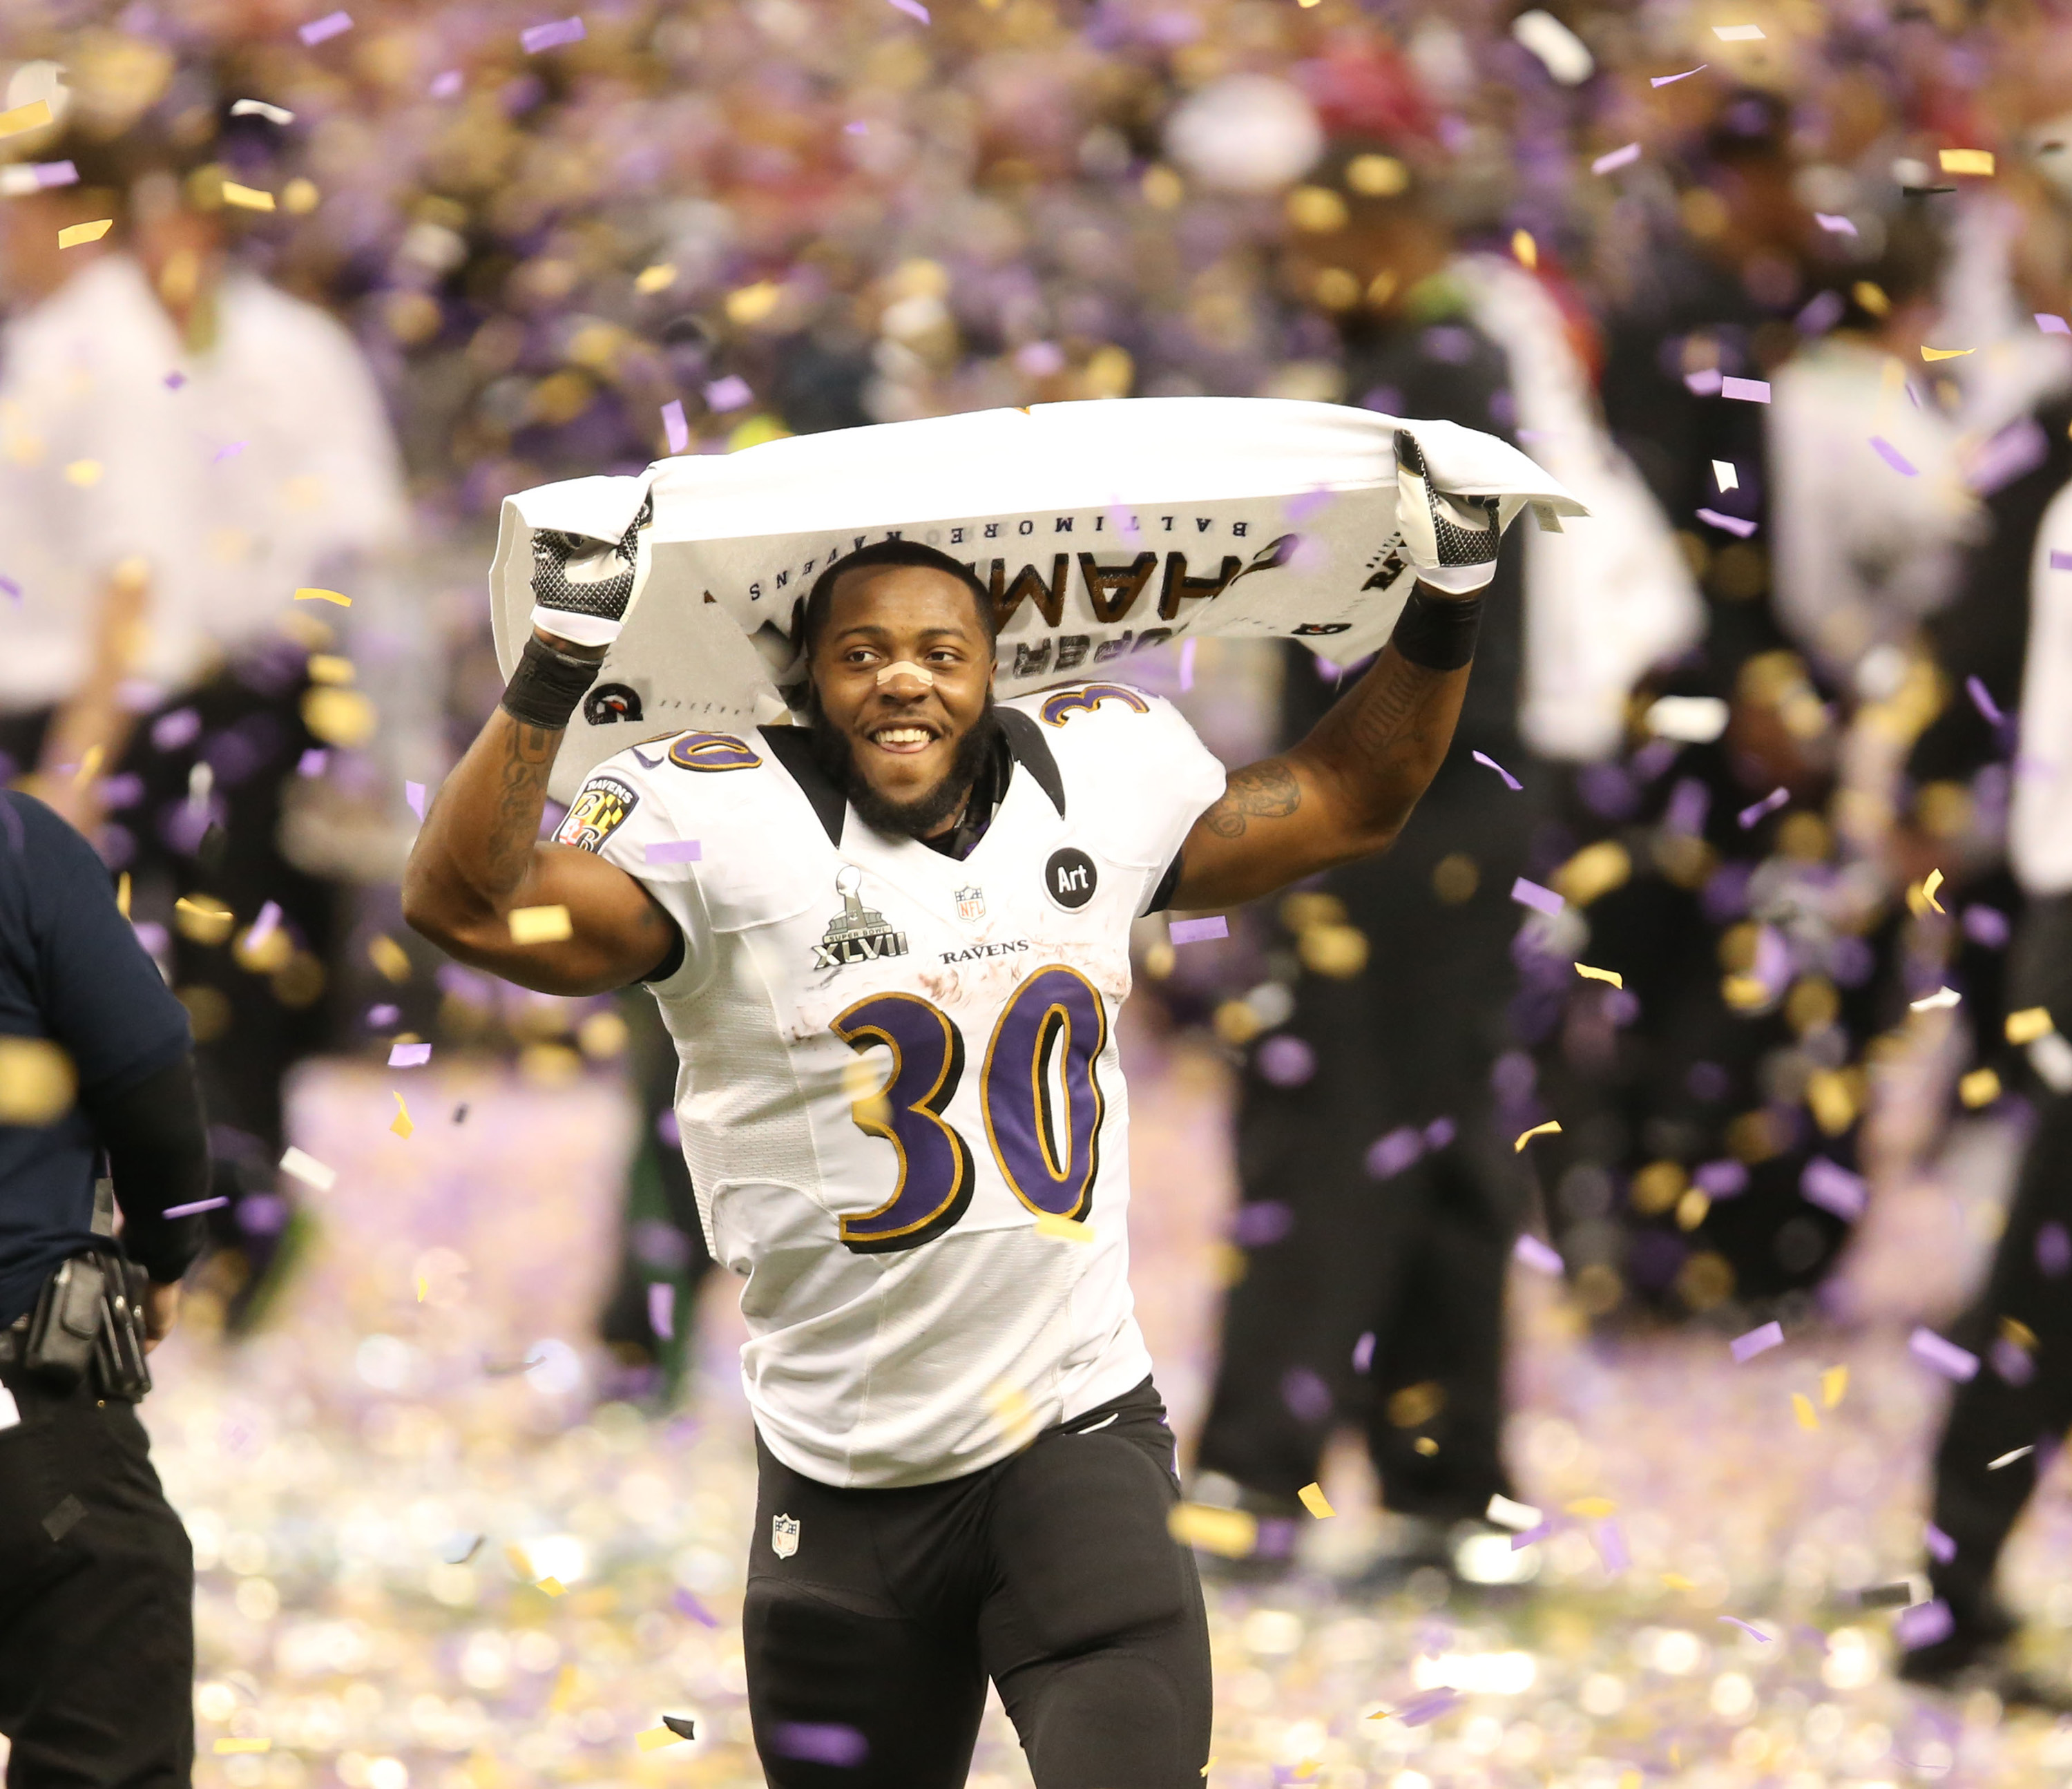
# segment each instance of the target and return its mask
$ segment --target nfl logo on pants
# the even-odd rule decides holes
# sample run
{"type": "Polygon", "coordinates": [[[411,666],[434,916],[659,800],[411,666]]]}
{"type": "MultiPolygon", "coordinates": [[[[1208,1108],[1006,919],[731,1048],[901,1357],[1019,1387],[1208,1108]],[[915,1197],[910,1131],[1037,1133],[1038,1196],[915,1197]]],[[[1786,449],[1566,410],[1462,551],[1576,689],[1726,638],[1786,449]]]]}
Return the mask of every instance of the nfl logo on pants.
{"type": "Polygon", "coordinates": [[[798,1549],[800,1526],[798,1520],[785,1514],[776,1514],[772,1518],[771,1545],[773,1552],[779,1558],[787,1558],[793,1556],[798,1549]]]}

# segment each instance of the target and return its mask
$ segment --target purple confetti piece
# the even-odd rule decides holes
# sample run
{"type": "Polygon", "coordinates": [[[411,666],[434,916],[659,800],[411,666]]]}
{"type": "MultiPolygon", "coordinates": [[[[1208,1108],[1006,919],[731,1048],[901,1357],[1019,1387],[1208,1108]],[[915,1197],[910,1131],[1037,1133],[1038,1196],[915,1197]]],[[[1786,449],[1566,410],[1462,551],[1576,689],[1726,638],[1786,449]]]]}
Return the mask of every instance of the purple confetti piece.
{"type": "Polygon", "coordinates": [[[1923,1326],[1917,1326],[1909,1338],[1908,1350],[1918,1360],[1941,1375],[1959,1383],[1970,1381],[1977,1373],[1980,1363],[1977,1356],[1923,1326]]]}
{"type": "Polygon", "coordinates": [[[343,10],[338,10],[301,27],[297,33],[306,47],[314,47],[352,28],[353,20],[350,14],[343,10]]]}
{"type": "Polygon", "coordinates": [[[297,775],[306,779],[323,775],[327,765],[328,752],[326,748],[313,747],[306,750],[298,759],[297,775]]]}
{"type": "Polygon", "coordinates": [[[1268,1246],[1283,1240],[1291,1231],[1295,1222],[1293,1211],[1286,1204],[1274,1201],[1257,1201],[1242,1204],[1231,1219],[1230,1234],[1233,1241],[1244,1247],[1268,1246]]]}
{"type": "Polygon", "coordinates": [[[10,599],[18,603],[23,599],[23,592],[22,586],[17,582],[4,576],[0,576],[0,591],[3,591],[10,599]]]}
{"type": "Polygon", "coordinates": [[[1326,487],[1318,487],[1309,491],[1290,496],[1284,500],[1284,516],[1289,523],[1301,523],[1328,505],[1333,495],[1326,487]]]}
{"type": "Polygon", "coordinates": [[[720,1624],[717,1618],[710,1613],[689,1590],[680,1586],[673,1591],[672,1602],[679,1611],[709,1628],[717,1628],[720,1624]]]}
{"type": "Polygon", "coordinates": [[[32,169],[39,187],[43,189],[56,188],[76,184],[80,178],[73,161],[64,160],[55,162],[34,164],[32,169]]]}
{"type": "Polygon", "coordinates": [[[1190,636],[1182,643],[1179,656],[1179,687],[1183,692],[1192,689],[1194,683],[1194,671],[1197,641],[1190,636]]]}
{"type": "Polygon", "coordinates": [[[1364,1332],[1358,1338],[1351,1357],[1352,1364],[1355,1373],[1366,1374],[1371,1367],[1375,1351],[1376,1339],[1374,1331],[1364,1332]]]}
{"type": "Polygon", "coordinates": [[[1730,1353],[1737,1363],[1744,1363],[1759,1355],[1782,1344],[1785,1339],[1779,1322],[1772,1321],[1736,1338],[1730,1343],[1730,1353]]]}
{"type": "Polygon", "coordinates": [[[2052,314],[2038,313],[2033,314],[2035,321],[2041,333],[2072,335],[2072,325],[2069,325],[2065,317],[2052,314]]]}
{"type": "Polygon", "coordinates": [[[1694,395],[1705,396],[1716,394],[1720,389],[1723,376],[1717,368],[1699,368],[1684,375],[1684,384],[1694,395]]]}
{"type": "Polygon", "coordinates": [[[1495,771],[1510,790],[1515,792],[1522,792],[1523,785],[1515,776],[1492,758],[1477,749],[1470,753],[1474,762],[1495,771]]]}
{"type": "Polygon", "coordinates": [[[2062,1224],[2054,1221],[2043,1224],[2037,1232],[2034,1247],[2035,1256],[2040,1270],[2047,1278],[2062,1277],[2072,1265],[2072,1236],[2062,1224]]]}
{"type": "Polygon", "coordinates": [[[1514,881],[1510,898],[1515,903],[1526,906],[1549,916],[1558,915],[1563,909],[1564,903],[1563,898],[1555,892],[1520,876],[1514,881]]]}
{"type": "Polygon", "coordinates": [[[587,34],[581,17],[572,17],[527,29],[520,33],[520,45],[526,54],[532,55],[584,40],[587,34]]]}
{"type": "Polygon", "coordinates": [[[1868,443],[1889,467],[1903,475],[1910,477],[1918,475],[1918,469],[1894,446],[1883,438],[1874,436],[1868,438],[1868,443]]]}
{"type": "Polygon", "coordinates": [[[1405,1726],[1415,1727],[1426,1725],[1439,1718],[1458,1705],[1462,1700],[1460,1692],[1451,1688],[1439,1688],[1425,1692],[1412,1698],[1395,1713],[1405,1726]]]}
{"type": "Polygon", "coordinates": [[[1409,1166],[1425,1151],[1423,1133],[1415,1126],[1404,1126],[1389,1132],[1371,1145],[1365,1157],[1365,1168],[1371,1178],[1388,1179],[1409,1166]]]}
{"type": "Polygon", "coordinates": [[[166,1219],[173,1219],[196,1215],[208,1211],[228,1207],[230,1202],[228,1196],[220,1195],[166,1208],[161,1215],[166,1219]]]}
{"type": "Polygon", "coordinates": [[[2033,1360],[2021,1347],[2008,1339],[2004,1337],[1996,1340],[1989,1351],[1988,1357],[1995,1372],[2006,1384],[2017,1387],[2025,1385],[2033,1379],[2036,1369],[2033,1360]]]}
{"type": "Polygon", "coordinates": [[[1663,813],[1663,824],[1667,831],[1695,837],[1703,832],[1709,811],[1711,796],[1704,783],[1695,779],[1681,779],[1674,786],[1663,813]]]}
{"type": "Polygon", "coordinates": [[[1227,938],[1229,935],[1227,916],[1216,915],[1203,919],[1172,922],[1168,930],[1170,940],[1174,945],[1227,938]]]}
{"type": "Polygon", "coordinates": [[[1864,1179],[1823,1156],[1814,1156],[1806,1164],[1802,1172],[1799,1190],[1803,1199],[1848,1221],[1854,1222],[1862,1216],[1868,1203],[1868,1187],[1864,1179]]]}
{"type": "Polygon", "coordinates": [[[278,902],[269,900],[264,903],[247,934],[244,948],[248,953],[257,950],[278,927],[282,916],[282,910],[278,902]]]}
{"type": "Polygon", "coordinates": [[[227,444],[216,450],[212,458],[212,464],[221,464],[241,454],[245,450],[246,443],[240,442],[227,444]]]}
{"type": "Polygon", "coordinates": [[[1734,1626],[1761,1643],[1767,1644],[1771,1643],[1773,1637],[1745,1621],[1728,1615],[1723,1615],[1717,1618],[1719,1621],[1734,1626]]]}
{"type": "Polygon", "coordinates": [[[697,862],[701,861],[700,841],[693,840],[657,841],[647,844],[644,851],[644,861],[650,865],[676,862],[697,862]]]}
{"type": "Polygon", "coordinates": [[[1591,171],[1595,175],[1605,175],[1631,164],[1639,159],[1642,152],[1640,145],[1636,142],[1597,157],[1591,163],[1591,171]]]}
{"type": "Polygon", "coordinates": [[[150,734],[154,748],[162,752],[173,751],[191,742],[200,733],[202,723],[198,711],[191,708],[183,708],[161,716],[153,724],[150,734]]]}
{"type": "Polygon", "coordinates": [[[1710,64],[1700,64],[1696,68],[1667,76],[1651,77],[1651,85],[1655,88],[1682,81],[1708,68],[1710,64]]]}
{"type": "Polygon", "coordinates": [[[865,1762],[870,1750],[865,1735],[853,1727],[835,1723],[784,1722],[778,1724],[772,1736],[772,1749],[783,1757],[851,1769],[865,1762]]]}
{"type": "Polygon", "coordinates": [[[1453,1118],[1443,1116],[1432,1121],[1424,1127],[1423,1139],[1426,1150],[1435,1151],[1445,1149],[1452,1144],[1457,1134],[1457,1127],[1453,1118]]]}
{"type": "Polygon", "coordinates": [[[1716,528],[1734,535],[1738,538],[1747,539],[1758,531],[1758,524],[1751,520],[1730,516],[1708,508],[1702,507],[1695,511],[1697,518],[1716,528]]]}
{"type": "Polygon", "coordinates": [[[183,372],[175,370],[165,375],[162,382],[170,390],[177,392],[188,382],[187,377],[183,372]]]}
{"type": "Polygon", "coordinates": [[[1984,903],[1975,903],[1964,910],[1961,923],[1963,932],[1970,940],[1988,949],[2004,949],[2011,937],[2011,923],[2004,912],[1984,903]]]}
{"type": "Polygon", "coordinates": [[[662,406],[660,412],[665,430],[668,452],[672,454],[683,453],[689,444],[690,435],[681,400],[672,400],[662,406]]]}
{"type": "Polygon", "coordinates": [[[674,1339],[676,1286],[666,1282],[651,1283],[647,1289],[648,1313],[651,1326],[656,1335],[665,1340],[674,1339]]]}
{"type": "Polygon", "coordinates": [[[1693,1183],[1713,1200],[1733,1198],[1745,1191],[1749,1179],[1748,1168],[1741,1162],[1727,1158],[1702,1163],[1692,1174],[1693,1183]]]}
{"type": "Polygon", "coordinates": [[[406,780],[405,785],[405,800],[421,824],[425,816],[426,790],[424,783],[406,780]]]}
{"type": "Polygon", "coordinates": [[[400,1007],[393,1003],[383,1002],[371,1007],[366,1015],[365,1022],[368,1026],[377,1029],[395,1023],[400,1017],[400,1007]]]}
{"type": "Polygon", "coordinates": [[[1822,229],[1830,233],[1846,235],[1853,238],[1858,236],[1858,230],[1852,220],[1845,216],[1821,213],[1815,212],[1814,215],[1818,224],[1822,229]]]}
{"type": "Polygon", "coordinates": [[[924,24],[931,23],[928,9],[920,3],[920,0],[890,0],[891,5],[924,24]]]}
{"type": "Polygon", "coordinates": [[[1903,1648],[1910,1651],[1931,1645],[1947,1637],[1954,1630],[1954,1618],[1947,1602],[1938,1598],[1904,1610],[1894,1623],[1894,1633],[1903,1648]]]}
{"type": "Polygon", "coordinates": [[[1564,1271],[1563,1258],[1548,1243],[1529,1233],[1523,1233],[1517,1240],[1513,1250],[1514,1257],[1524,1265],[1543,1273],[1558,1276],[1564,1271]]]}
{"type": "Polygon", "coordinates": [[[1553,1532],[1553,1524],[1551,1520],[1544,1520],[1535,1527],[1513,1533],[1511,1539],[1511,1551],[1516,1552],[1550,1536],[1553,1532]]]}
{"type": "Polygon", "coordinates": [[[845,124],[843,128],[845,134],[857,135],[866,134],[868,127],[865,121],[854,121],[845,124]]]}
{"type": "Polygon", "coordinates": [[[1983,680],[1974,673],[1967,678],[1965,687],[1971,701],[1981,715],[1989,724],[1996,726],[2002,725],[2005,717],[1992,697],[1983,680]]]}
{"type": "Polygon", "coordinates": [[[1770,385],[1766,381],[1727,376],[1722,378],[1719,394],[1725,399],[1766,404],[1771,401],[1770,385]]]}
{"type": "Polygon", "coordinates": [[[1955,1559],[1958,1550],[1956,1543],[1947,1533],[1931,1521],[1924,1525],[1923,1536],[1924,1544],[1930,1555],[1938,1563],[1947,1565],[1955,1559]]]}
{"type": "Polygon", "coordinates": [[[1741,810],[1737,816],[1738,825],[1744,830],[1750,829],[1765,816],[1786,804],[1790,800],[1789,791],[1779,786],[1756,802],[1741,810]]]}
{"type": "Polygon", "coordinates": [[[433,80],[428,90],[432,97],[443,99],[454,97],[461,91],[463,82],[462,72],[458,69],[443,71],[433,80]]]}
{"type": "Polygon", "coordinates": [[[1298,1366],[1289,1369],[1281,1380],[1281,1393],[1285,1405],[1299,1421],[1313,1425],[1325,1423],[1332,1415],[1334,1403],[1330,1389],[1320,1376],[1308,1367],[1298,1366]]]}
{"type": "Polygon", "coordinates": [[[433,1045],[429,1043],[399,1043],[393,1045],[388,1060],[388,1067],[395,1067],[421,1066],[428,1063],[432,1055],[433,1045]]]}
{"type": "Polygon", "coordinates": [[[1302,1038],[1285,1034],[1267,1038],[1257,1054],[1256,1065],[1262,1077],[1272,1085],[1285,1088],[1304,1084],[1314,1077],[1317,1064],[1314,1050],[1302,1038]]]}
{"type": "Polygon", "coordinates": [[[1996,432],[1969,456],[1965,470],[1965,482],[1975,495],[1988,497],[2043,463],[2049,452],[2048,437],[2033,417],[2024,417],[1996,432]]]}
{"type": "Polygon", "coordinates": [[[1630,1568],[1630,1555],[1620,1527],[1616,1520],[1608,1519],[1599,1522],[1594,1527],[1593,1537],[1601,1559],[1606,1570],[1614,1574],[1622,1573],[1630,1568]]]}
{"type": "Polygon", "coordinates": [[[714,411],[724,411],[738,408],[750,402],[754,394],[747,382],[738,376],[730,374],[709,384],[703,389],[707,405],[714,411]]]}
{"type": "Polygon", "coordinates": [[[2072,570],[2072,553],[2053,549],[2049,554],[2049,569],[2054,571],[2063,570],[2072,570]]]}
{"type": "Polygon", "coordinates": [[[1810,300],[1794,319],[1794,326],[1801,332],[1808,335],[1823,335],[1840,320],[1847,310],[1846,303],[1839,294],[1831,290],[1823,290],[1810,300]]]}

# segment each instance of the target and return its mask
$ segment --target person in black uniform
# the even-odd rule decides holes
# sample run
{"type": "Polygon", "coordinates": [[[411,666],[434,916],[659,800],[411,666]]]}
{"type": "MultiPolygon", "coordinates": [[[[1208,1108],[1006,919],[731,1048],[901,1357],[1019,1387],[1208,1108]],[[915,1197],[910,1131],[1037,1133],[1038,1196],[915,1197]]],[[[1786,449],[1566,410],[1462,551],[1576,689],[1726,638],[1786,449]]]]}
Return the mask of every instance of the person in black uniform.
{"type": "Polygon", "coordinates": [[[204,1240],[199,1217],[168,1215],[206,1197],[210,1162],[187,1017],[118,909],[107,870],[84,839],[35,799],[0,792],[0,1732],[10,1738],[10,1789],[168,1789],[190,1781],[193,1751],[192,1552],[149,1461],[147,1438],[131,1404],[150,1384],[140,1359],[175,1322],[181,1280],[204,1240]],[[96,1184],[103,1160],[125,1223],[119,1248],[101,1211],[96,1184]],[[134,1351],[82,1364],[68,1339],[92,1352],[134,1351]],[[133,1261],[150,1276],[141,1285],[127,1270],[133,1261]]]}

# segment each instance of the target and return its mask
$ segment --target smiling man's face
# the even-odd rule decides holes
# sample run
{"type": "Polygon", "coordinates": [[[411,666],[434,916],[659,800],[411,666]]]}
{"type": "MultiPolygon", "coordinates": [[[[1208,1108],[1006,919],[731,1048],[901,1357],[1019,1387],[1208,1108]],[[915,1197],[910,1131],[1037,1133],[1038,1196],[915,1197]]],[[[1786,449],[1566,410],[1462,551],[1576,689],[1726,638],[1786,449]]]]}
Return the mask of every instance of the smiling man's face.
{"type": "Polygon", "coordinates": [[[924,565],[864,567],[838,579],[811,661],[822,745],[841,771],[852,800],[867,823],[881,830],[929,837],[953,825],[991,740],[989,704],[994,654],[969,587],[950,574],[924,565]]]}

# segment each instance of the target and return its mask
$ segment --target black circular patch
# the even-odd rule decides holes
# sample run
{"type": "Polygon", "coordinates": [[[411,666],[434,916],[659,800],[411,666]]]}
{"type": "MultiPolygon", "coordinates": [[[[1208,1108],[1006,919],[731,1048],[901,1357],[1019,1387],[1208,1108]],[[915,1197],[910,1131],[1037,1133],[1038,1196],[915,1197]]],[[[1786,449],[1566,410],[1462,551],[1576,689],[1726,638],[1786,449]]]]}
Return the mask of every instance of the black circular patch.
{"type": "Polygon", "coordinates": [[[1065,847],[1052,853],[1044,869],[1046,893],[1054,903],[1071,911],[1081,908],[1092,898],[1097,882],[1097,874],[1092,858],[1078,848],[1065,847]]]}
{"type": "Polygon", "coordinates": [[[623,683],[609,683],[596,686],[587,693],[583,704],[585,719],[593,726],[614,723],[619,721],[640,722],[643,718],[643,705],[638,693],[623,683]]]}

